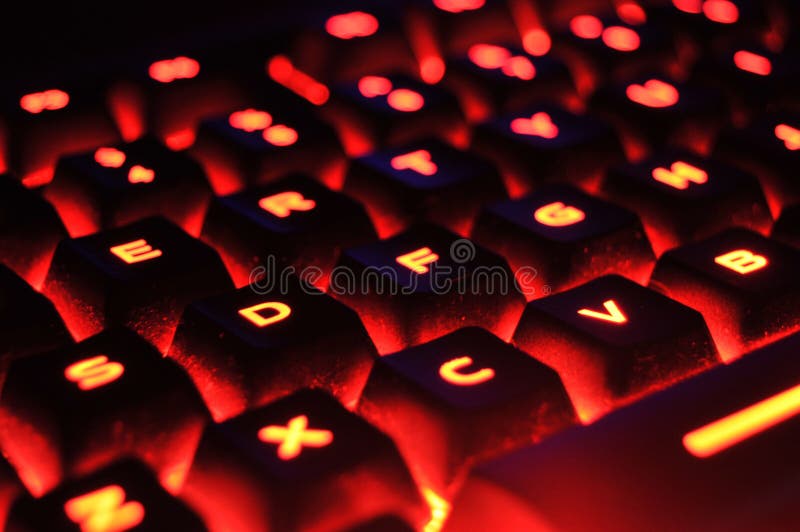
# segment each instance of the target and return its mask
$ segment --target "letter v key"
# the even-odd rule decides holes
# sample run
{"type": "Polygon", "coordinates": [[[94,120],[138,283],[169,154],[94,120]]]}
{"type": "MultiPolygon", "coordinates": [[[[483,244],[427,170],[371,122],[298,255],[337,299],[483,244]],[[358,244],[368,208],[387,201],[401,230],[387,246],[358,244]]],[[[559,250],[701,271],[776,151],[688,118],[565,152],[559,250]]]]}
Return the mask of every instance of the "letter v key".
{"type": "Polygon", "coordinates": [[[603,303],[606,312],[600,312],[584,308],[579,310],[578,314],[596,319],[610,322],[618,324],[622,324],[628,321],[626,316],[619,308],[614,300],[608,300],[603,303]]]}

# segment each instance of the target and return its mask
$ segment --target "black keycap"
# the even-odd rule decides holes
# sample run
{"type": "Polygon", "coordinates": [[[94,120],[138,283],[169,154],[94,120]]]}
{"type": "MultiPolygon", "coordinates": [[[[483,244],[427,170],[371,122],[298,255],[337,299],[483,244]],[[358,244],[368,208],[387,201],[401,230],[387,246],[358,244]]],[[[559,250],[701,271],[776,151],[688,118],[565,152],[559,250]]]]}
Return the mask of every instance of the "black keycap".
{"type": "Polygon", "coordinates": [[[465,54],[449,59],[445,82],[458,95],[466,115],[471,122],[479,122],[495,114],[517,111],[544,100],[565,105],[574,101],[577,96],[570,72],[564,62],[555,55],[534,56],[517,47],[500,44],[480,42],[469,47],[465,54]]]}
{"type": "Polygon", "coordinates": [[[4,173],[0,178],[0,261],[8,266],[35,288],[39,288],[44,280],[57,244],[68,235],[54,208],[36,193],[25,189],[15,178],[4,173]]]}
{"type": "Polygon", "coordinates": [[[202,300],[189,305],[182,318],[168,356],[176,360],[190,373],[216,420],[226,419],[302,388],[320,387],[329,391],[347,405],[355,404],[377,354],[357,314],[342,304],[293,278],[272,278],[273,286],[267,286],[267,280],[226,294],[202,300]]]}
{"type": "Polygon", "coordinates": [[[313,530],[328,531],[341,530],[370,518],[390,513],[400,516],[419,527],[428,513],[396,448],[389,438],[344,408],[329,396],[319,391],[303,391],[289,397],[206,429],[182,495],[202,514],[211,529],[246,530],[313,530]]]}
{"type": "Polygon", "coordinates": [[[565,292],[529,303],[514,334],[514,343],[558,372],[561,377],[579,416],[585,422],[591,421],[611,410],[701,371],[715,364],[718,360],[716,349],[701,314],[679,303],[621,277],[612,275],[600,278],[565,292]]]}
{"type": "Polygon", "coordinates": [[[621,83],[603,86],[591,97],[590,107],[613,122],[623,139],[628,157],[636,161],[651,150],[669,144],[696,151],[707,152],[712,138],[727,117],[724,99],[715,89],[676,82],[661,75],[642,75],[621,83]]]}
{"type": "Polygon", "coordinates": [[[151,215],[162,215],[192,234],[198,234],[210,196],[210,190],[202,167],[185,154],[173,152],[151,137],[126,144],[100,147],[84,153],[61,158],[56,168],[54,180],[45,190],[45,196],[55,205],[73,237],[83,236],[104,229],[121,226],[151,215]]]}
{"type": "Polygon", "coordinates": [[[800,248],[800,205],[793,205],[784,209],[773,227],[772,237],[800,248]]]}
{"type": "Polygon", "coordinates": [[[62,241],[57,249],[42,291],[52,300],[72,334],[80,340],[113,325],[127,325],[161,350],[165,351],[184,306],[194,300],[230,289],[232,284],[221,260],[215,251],[162,218],[153,217],[119,228],[105,231],[81,238],[62,241]]]}
{"type": "Polygon", "coordinates": [[[772,212],[775,217],[785,205],[800,201],[800,188],[794,170],[800,162],[800,113],[774,113],[756,118],[747,127],[740,129],[727,129],[722,132],[715,147],[715,154],[724,159],[729,160],[751,171],[759,177],[772,212]]]}
{"type": "Polygon", "coordinates": [[[796,494],[800,488],[796,452],[800,429],[798,413],[800,372],[800,336],[772,345],[729,366],[720,367],[609,416],[588,427],[581,427],[476,468],[455,502],[447,532],[490,529],[535,530],[544,522],[548,528],[566,531],[611,530],[626,532],[645,530],[792,530],[797,526],[796,494]]]}
{"type": "Polygon", "coordinates": [[[553,184],[544,186],[523,198],[496,203],[485,208],[476,223],[472,236],[479,243],[507,258],[515,272],[528,272],[525,279],[518,273],[520,283],[525,283],[526,294],[530,299],[566,289],[605,274],[617,273],[644,284],[651,273],[655,258],[639,218],[631,211],[586,194],[570,186],[553,184]]]}
{"type": "Polygon", "coordinates": [[[480,156],[451,147],[438,140],[427,140],[399,147],[380,150],[352,161],[345,183],[344,191],[358,199],[366,206],[381,236],[388,236],[407,228],[412,223],[425,220],[436,223],[462,235],[467,235],[481,205],[488,201],[505,197],[505,190],[500,176],[492,164],[480,156]]]}
{"type": "Polygon", "coordinates": [[[800,267],[800,250],[743,229],[731,229],[705,240],[669,251],[659,259],[651,279],[651,286],[703,313],[723,359],[727,361],[737,357],[750,350],[800,329],[800,281],[796,274],[800,267]]]}
{"type": "Polygon", "coordinates": [[[24,493],[24,489],[13,468],[3,458],[0,462],[0,523],[6,523],[9,510],[13,502],[18,498],[20,494],[24,493]]]}
{"type": "Polygon", "coordinates": [[[351,156],[359,156],[369,152],[379,146],[404,144],[428,136],[435,136],[460,147],[467,144],[467,130],[456,97],[440,86],[428,85],[404,75],[390,75],[367,75],[350,82],[337,84],[332,87],[330,104],[322,110],[328,119],[335,124],[346,151],[351,156]]]}
{"type": "Polygon", "coordinates": [[[62,485],[38,500],[28,495],[15,502],[10,515],[8,526],[9,532],[49,532],[57,530],[67,532],[86,532],[115,531],[154,532],[164,530],[178,530],[188,532],[203,532],[207,530],[202,521],[184,503],[173,497],[160,486],[149,470],[139,463],[131,460],[118,462],[91,475],[62,485]]]}
{"type": "Polygon", "coordinates": [[[118,141],[118,132],[104,104],[102,94],[97,88],[88,91],[82,86],[60,82],[39,84],[5,90],[1,109],[4,137],[0,141],[5,154],[5,166],[0,155],[0,166],[10,170],[16,174],[28,188],[40,187],[51,181],[54,167],[59,156],[68,153],[85,150],[103,143],[112,143],[118,141]]]}
{"type": "Polygon", "coordinates": [[[239,190],[248,184],[265,183],[294,171],[308,173],[333,188],[340,188],[342,182],[344,157],[334,130],[325,123],[295,107],[290,110],[274,101],[274,105],[256,108],[243,108],[226,115],[204,120],[199,127],[197,140],[191,154],[203,164],[216,194],[228,194],[239,190]]]}
{"type": "Polygon", "coordinates": [[[23,358],[12,362],[0,401],[4,422],[1,429],[4,450],[21,471],[28,487],[37,496],[53,487],[64,479],[88,474],[118,457],[130,454],[138,456],[170,483],[179,480],[188,466],[208,416],[202,401],[184,372],[132,332],[122,328],[109,330],[76,345],[47,353],[23,358]]]}
{"type": "Polygon", "coordinates": [[[769,229],[772,219],[758,180],[754,175],[716,160],[697,156],[685,151],[662,150],[641,162],[626,164],[609,170],[603,185],[603,193],[615,201],[640,213],[654,248],[657,254],[684,243],[707,237],[729,227],[741,226],[765,233],[769,229]]]}
{"type": "Polygon", "coordinates": [[[564,180],[590,188],[598,182],[603,170],[611,163],[623,160],[622,148],[611,126],[589,115],[577,115],[555,106],[545,104],[530,108],[525,111],[491,119],[476,128],[473,140],[474,149],[496,163],[506,177],[506,184],[513,198],[530,191],[534,184],[557,179],[564,180]]]}
{"type": "Polygon", "coordinates": [[[543,438],[574,423],[575,414],[559,377],[553,370],[480,328],[465,328],[424,344],[382,357],[375,364],[361,398],[358,411],[395,441],[418,482],[438,493],[451,493],[473,463],[543,438]]]}
{"type": "Polygon", "coordinates": [[[504,259],[437,226],[419,225],[389,239],[346,250],[342,255],[331,277],[329,293],[357,311],[379,352],[383,354],[427,341],[464,326],[480,326],[505,339],[509,338],[524,304],[524,298],[516,284],[512,272],[504,259]]]}
{"type": "Polygon", "coordinates": [[[298,276],[314,275],[317,279],[307,279],[322,289],[327,286],[328,277],[342,248],[365,243],[376,238],[373,226],[362,205],[345,195],[333,191],[304,175],[293,174],[271,184],[249,188],[237,194],[215,199],[209,209],[201,237],[219,251],[237,286],[248,285],[256,267],[270,267],[269,261],[274,260],[273,268],[278,265],[293,266],[298,276]]]}

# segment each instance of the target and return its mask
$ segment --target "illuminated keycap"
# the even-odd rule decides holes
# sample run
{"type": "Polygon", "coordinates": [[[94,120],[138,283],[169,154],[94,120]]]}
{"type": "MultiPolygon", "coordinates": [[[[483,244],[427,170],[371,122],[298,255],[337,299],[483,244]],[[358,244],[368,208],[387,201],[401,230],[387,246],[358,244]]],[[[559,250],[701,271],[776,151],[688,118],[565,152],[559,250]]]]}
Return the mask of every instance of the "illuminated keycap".
{"type": "Polygon", "coordinates": [[[381,235],[389,235],[406,228],[415,221],[424,219],[440,224],[462,234],[466,233],[480,206],[488,200],[505,197],[502,181],[496,169],[487,161],[471,152],[460,151],[436,140],[424,140],[396,148],[382,149],[352,161],[346,178],[344,190],[365,204],[381,235]]]}
{"type": "Polygon", "coordinates": [[[751,354],[729,366],[721,366],[580,429],[566,431],[543,442],[476,467],[455,500],[447,529],[462,530],[492,528],[534,530],[543,521],[559,530],[572,531],[609,528],[625,532],[643,530],[658,522],[681,531],[702,528],[707,524],[726,530],[759,529],[765,527],[792,530],[798,514],[790,494],[800,489],[794,463],[800,423],[793,392],[800,381],[800,363],[795,355],[800,347],[800,336],[796,336],[751,354]],[[701,458],[686,449],[687,437],[690,447],[705,454],[713,448],[716,452],[701,458]],[[641,502],[633,507],[625,503],[632,499],[641,502]]]}
{"type": "Polygon", "coordinates": [[[218,249],[237,286],[247,285],[255,267],[267,266],[267,257],[271,256],[283,265],[294,266],[298,275],[303,271],[316,276],[311,280],[316,286],[324,287],[341,248],[371,241],[375,236],[371,221],[360,204],[347,196],[332,191],[308,177],[296,173],[269,185],[256,186],[230,196],[215,199],[210,208],[203,228],[202,239],[218,249]]]}
{"type": "Polygon", "coordinates": [[[743,229],[731,229],[701,241],[668,251],[659,260],[651,280],[653,287],[703,313],[716,343],[724,360],[728,361],[738,357],[747,351],[786,335],[800,328],[800,314],[796,311],[800,293],[800,281],[791,273],[800,267],[800,250],[743,229]]]}
{"type": "Polygon", "coordinates": [[[603,192],[613,200],[640,213],[649,237],[657,254],[686,242],[709,236],[725,228],[736,225],[764,232],[771,226],[771,216],[759,182],[754,175],[715,159],[700,157],[685,151],[663,149],[642,161],[611,168],[603,184],[603,192]]]}
{"type": "Polygon", "coordinates": [[[292,279],[289,286],[281,288],[276,276],[274,288],[261,289],[256,285],[193,303],[185,311],[168,355],[183,365],[192,377],[216,420],[226,419],[245,410],[260,406],[304,387],[322,387],[334,394],[346,405],[355,401],[365,381],[375,355],[375,350],[356,314],[340,303],[292,279]]]}
{"type": "Polygon", "coordinates": [[[474,243],[437,226],[420,224],[390,238],[345,250],[339,260],[330,281],[328,293],[357,311],[379,352],[383,354],[427,341],[464,326],[481,326],[503,338],[508,338],[525,299],[514,281],[513,273],[504,259],[474,243]]]}
{"type": "Polygon", "coordinates": [[[56,168],[54,180],[46,189],[45,197],[53,203],[73,237],[82,236],[101,230],[121,226],[151,215],[162,215],[193,234],[197,234],[211,193],[204,171],[197,162],[182,153],[173,152],[151,137],[130,143],[109,147],[61,158],[56,168]]]}
{"type": "Polygon", "coordinates": [[[382,357],[376,362],[359,403],[358,411],[395,441],[418,482],[443,494],[450,492],[454,481],[475,462],[545,437],[574,423],[574,412],[560,380],[554,371],[482,329],[465,328],[424,344],[382,357]],[[442,447],[436,449],[423,442],[441,442],[442,447]]]}
{"type": "Polygon", "coordinates": [[[161,475],[166,475],[189,460],[207,418],[206,409],[190,380],[174,362],[166,360],[151,346],[127,329],[112,329],[70,347],[17,360],[11,364],[8,375],[15,380],[4,387],[0,401],[6,428],[0,431],[1,441],[8,441],[7,452],[26,471],[22,479],[36,495],[67,477],[75,476],[126,455],[136,455],[161,475]],[[42,385],[47,385],[48,394],[40,393],[42,385]]]}
{"type": "Polygon", "coordinates": [[[351,413],[324,392],[306,390],[208,428],[201,442],[182,494],[183,498],[196,507],[212,528],[247,530],[304,530],[333,528],[341,530],[388,513],[400,516],[417,527],[423,524],[429,513],[392,441],[361,418],[351,413]],[[320,505],[319,501],[332,497],[337,501],[335,506],[320,505]],[[265,511],[276,504],[280,504],[281,512],[265,511]],[[238,496],[242,489],[254,498],[238,496]],[[220,467],[224,468],[225,478],[219,476],[220,467]],[[355,474],[360,482],[350,482],[355,474]],[[227,484],[239,489],[223,489],[227,484]]]}
{"type": "Polygon", "coordinates": [[[558,372],[582,422],[590,422],[616,408],[706,369],[718,362],[717,353],[703,318],[699,312],[619,276],[604,276],[567,291],[529,303],[514,334],[514,343],[558,372]]]}
{"type": "Polygon", "coordinates": [[[189,532],[203,532],[207,530],[202,521],[183,503],[166,492],[148,469],[138,462],[125,460],[65,483],[41,498],[37,499],[27,495],[16,502],[12,509],[9,522],[10,529],[34,532],[46,532],[57,530],[76,532],[117,532],[153,530],[179,530],[189,532]]]}

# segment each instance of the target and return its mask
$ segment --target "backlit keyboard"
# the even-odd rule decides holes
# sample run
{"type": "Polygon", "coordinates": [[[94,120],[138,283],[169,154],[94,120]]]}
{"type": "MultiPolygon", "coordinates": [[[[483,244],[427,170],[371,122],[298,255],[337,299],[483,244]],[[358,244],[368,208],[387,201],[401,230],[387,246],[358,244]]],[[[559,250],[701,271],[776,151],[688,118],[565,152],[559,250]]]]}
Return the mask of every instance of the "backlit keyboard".
{"type": "Polygon", "coordinates": [[[269,6],[244,1],[223,5],[109,7],[101,21],[73,7],[34,13],[24,5],[16,16],[28,40],[5,35],[0,112],[0,529],[12,532],[630,532],[800,530],[800,15],[795,0],[301,0],[269,6]]]}

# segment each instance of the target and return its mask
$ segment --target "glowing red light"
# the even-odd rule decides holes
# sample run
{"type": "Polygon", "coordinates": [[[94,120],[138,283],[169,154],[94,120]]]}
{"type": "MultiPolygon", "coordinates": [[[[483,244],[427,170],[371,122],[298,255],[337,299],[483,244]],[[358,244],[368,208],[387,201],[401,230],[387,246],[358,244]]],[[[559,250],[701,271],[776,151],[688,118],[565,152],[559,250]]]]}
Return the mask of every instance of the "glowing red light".
{"type": "Polygon", "coordinates": [[[387,102],[393,109],[404,112],[413,112],[421,109],[424,105],[424,99],[422,95],[415,91],[401,88],[391,91],[387,97],[387,102]]]}
{"type": "Polygon", "coordinates": [[[105,147],[101,147],[96,150],[94,156],[95,161],[103,167],[112,168],[119,168],[124,164],[126,157],[123,152],[115,148],[105,147]]]}
{"type": "Polygon", "coordinates": [[[192,128],[187,128],[185,129],[177,130],[167,135],[164,140],[166,145],[172,150],[177,151],[185,150],[194,144],[196,133],[192,128]]]}
{"type": "Polygon", "coordinates": [[[423,274],[428,273],[429,269],[427,265],[431,263],[436,262],[439,258],[438,254],[434,253],[429,247],[423,247],[409,253],[396,257],[396,261],[403,266],[413,271],[418,274],[423,274]]]}
{"type": "Polygon", "coordinates": [[[468,51],[468,58],[476,65],[485,69],[497,69],[502,67],[511,56],[511,52],[505,47],[487,44],[474,44],[468,51]]]}
{"type": "Polygon", "coordinates": [[[702,11],[709,20],[719,23],[726,24],[732,24],[738,21],[739,17],[739,11],[736,5],[728,0],[706,0],[702,6],[702,11]]]}
{"type": "Polygon", "coordinates": [[[110,485],[69,500],[64,504],[64,510],[68,518],[75,523],[79,524],[81,532],[123,532],[137,526],[144,520],[145,512],[144,506],[138,501],[126,501],[126,491],[120,485],[110,485]]]}
{"type": "Polygon", "coordinates": [[[512,131],[517,134],[542,137],[548,139],[552,139],[557,137],[559,131],[557,126],[553,123],[551,118],[547,112],[537,112],[529,118],[517,118],[512,121],[510,125],[512,131]]]}
{"type": "Polygon", "coordinates": [[[139,183],[149,183],[153,181],[155,177],[155,173],[154,170],[144,167],[140,165],[135,165],[130,168],[128,175],[128,179],[130,183],[134,184],[139,183]]]}
{"type": "Polygon", "coordinates": [[[166,59],[152,63],[149,68],[149,74],[152,79],[162,83],[169,83],[176,80],[183,79],[190,79],[195,77],[199,74],[200,68],[199,62],[191,58],[183,56],[179,56],[172,59],[166,59]]]}
{"type": "Polygon", "coordinates": [[[523,48],[530,54],[537,57],[545,55],[549,52],[552,46],[552,40],[548,33],[544,30],[540,28],[535,28],[526,32],[523,37],[523,48]]]}
{"type": "Polygon", "coordinates": [[[466,11],[476,10],[482,8],[485,4],[485,0],[433,0],[434,5],[441,10],[453,13],[458,13],[466,11]]]}
{"type": "Polygon", "coordinates": [[[570,29],[574,35],[580,38],[587,39],[595,39],[601,37],[603,30],[603,24],[597,17],[590,15],[578,15],[580,16],[573,17],[570,22],[570,29]]]}
{"type": "Polygon", "coordinates": [[[693,183],[700,185],[705,184],[708,180],[708,176],[707,172],[690,164],[680,161],[676,161],[668,169],[661,167],[655,168],[652,172],[652,176],[655,180],[680,190],[685,190],[693,183]]]}
{"type": "Polygon", "coordinates": [[[266,128],[263,133],[263,138],[268,142],[276,146],[283,147],[289,146],[295,144],[299,137],[297,131],[287,125],[277,124],[266,128]]]}
{"type": "Polygon", "coordinates": [[[763,56],[744,50],[739,50],[734,55],[734,64],[740,69],[757,75],[768,76],[772,70],[772,66],[770,60],[763,56]]]}
{"type": "Polygon", "coordinates": [[[234,128],[249,132],[266,129],[272,122],[272,117],[269,113],[252,108],[232,113],[229,117],[229,124],[234,128]]]}
{"type": "Polygon", "coordinates": [[[604,312],[600,312],[584,308],[578,311],[579,315],[616,324],[622,324],[627,323],[628,319],[614,300],[606,300],[603,304],[604,308],[604,312]]]}
{"type": "Polygon", "coordinates": [[[77,383],[78,387],[82,390],[87,391],[103,386],[118,379],[124,372],[124,367],[121,363],[109,361],[108,357],[103,355],[99,355],[72,364],[65,369],[64,374],[69,381],[77,383]]]}
{"type": "Polygon", "coordinates": [[[446,70],[445,64],[441,57],[437,55],[429,55],[420,60],[420,76],[427,84],[436,84],[443,78],[446,70]]]}
{"type": "Polygon", "coordinates": [[[461,370],[473,364],[472,358],[467,356],[456,358],[442,364],[439,369],[439,374],[442,379],[451,384],[459,386],[474,386],[488,381],[494,378],[496,372],[491,368],[484,368],[468,373],[461,372],[461,370]]]}
{"type": "Polygon", "coordinates": [[[327,32],[331,35],[338,38],[346,40],[359,37],[365,37],[373,34],[379,29],[379,22],[373,15],[360,11],[353,12],[336,15],[329,18],[326,22],[325,27],[327,32]]]}
{"type": "Polygon", "coordinates": [[[70,99],[67,93],[58,89],[51,89],[45,91],[27,94],[20,99],[20,105],[23,110],[33,114],[38,114],[46,110],[58,110],[67,106],[70,99]]]}
{"type": "Polygon", "coordinates": [[[436,174],[438,167],[431,159],[431,153],[427,150],[419,150],[394,157],[391,161],[391,166],[397,170],[403,170],[410,169],[423,175],[430,176],[436,174]]]}
{"type": "Polygon", "coordinates": [[[687,13],[694,14],[698,14],[702,13],[703,4],[703,0],[672,0],[673,5],[679,10],[687,13]]]}
{"type": "Polygon", "coordinates": [[[325,85],[319,82],[307,74],[297,69],[287,57],[282,55],[277,55],[270,59],[267,65],[268,74],[275,82],[280,84],[312,103],[319,106],[325,104],[328,100],[330,95],[329,90],[325,85]]]}
{"type": "Polygon", "coordinates": [[[278,444],[278,456],[283,460],[291,460],[300,455],[304,446],[314,448],[321,448],[333,443],[333,432],[323,429],[308,429],[308,416],[300,415],[291,419],[286,426],[270,425],[259,430],[258,437],[262,442],[278,444]]]}
{"type": "Polygon", "coordinates": [[[371,98],[389,94],[392,89],[392,82],[387,78],[379,76],[366,76],[359,79],[358,86],[360,92],[364,97],[371,98]]]}
{"type": "Polygon", "coordinates": [[[790,150],[795,151],[800,149],[800,130],[786,124],[780,124],[774,128],[775,137],[780,140],[784,141],[785,147],[790,150]]]}
{"type": "Polygon", "coordinates": [[[673,85],[656,79],[651,79],[642,84],[632,84],[627,87],[626,92],[627,97],[632,101],[641,105],[654,108],[662,108],[669,107],[676,104],[679,99],[679,92],[673,85]]]}
{"type": "Polygon", "coordinates": [[[647,17],[643,8],[639,5],[633,2],[624,2],[617,5],[616,9],[618,17],[629,25],[641,25],[647,22],[647,17]]]}
{"type": "Polygon", "coordinates": [[[639,48],[640,44],[640,39],[638,34],[632,29],[621,26],[611,26],[602,31],[602,41],[609,47],[616,50],[626,52],[633,51],[639,48]]]}

